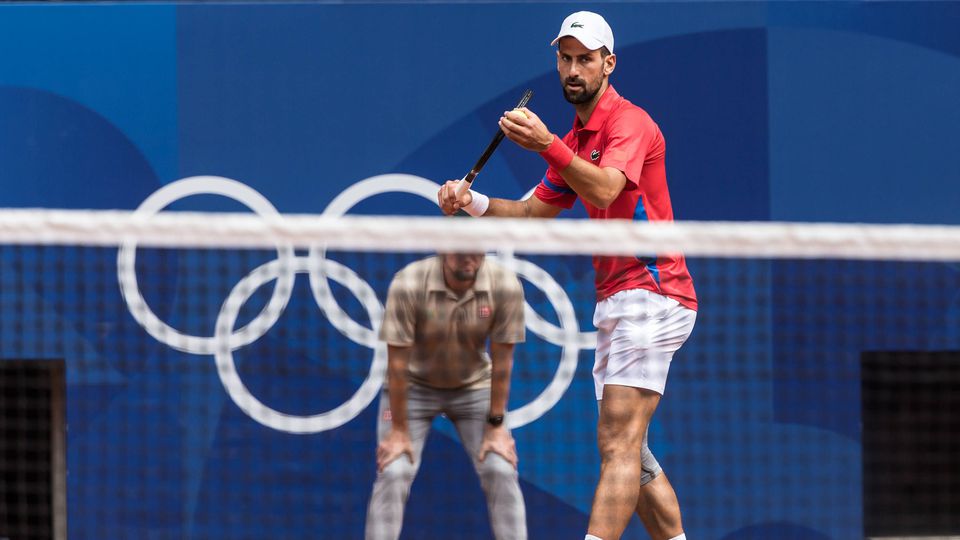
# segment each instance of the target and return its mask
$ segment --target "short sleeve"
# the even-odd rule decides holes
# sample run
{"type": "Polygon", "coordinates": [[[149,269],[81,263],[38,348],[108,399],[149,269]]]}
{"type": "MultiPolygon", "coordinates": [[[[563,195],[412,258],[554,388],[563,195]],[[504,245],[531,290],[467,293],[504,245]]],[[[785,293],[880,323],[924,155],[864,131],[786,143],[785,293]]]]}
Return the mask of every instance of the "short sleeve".
{"type": "Polygon", "coordinates": [[[535,196],[545,203],[567,209],[572,208],[577,198],[576,192],[568,186],[560,175],[551,168],[549,168],[534,192],[535,196]]]}
{"type": "Polygon", "coordinates": [[[490,341],[494,343],[517,343],[525,341],[524,300],[524,295],[522,287],[516,275],[509,271],[504,269],[502,274],[497,281],[497,286],[493,291],[495,303],[494,319],[490,334],[490,341]]]}
{"type": "Polygon", "coordinates": [[[390,286],[379,336],[381,340],[391,345],[404,346],[413,346],[416,333],[416,305],[415,298],[416,290],[411,282],[403,272],[395,276],[390,286]]]}
{"type": "Polygon", "coordinates": [[[639,184],[643,167],[653,142],[661,138],[658,127],[650,117],[641,110],[630,110],[610,119],[606,128],[606,137],[603,155],[599,166],[616,168],[624,173],[628,181],[635,186],[639,184]]]}

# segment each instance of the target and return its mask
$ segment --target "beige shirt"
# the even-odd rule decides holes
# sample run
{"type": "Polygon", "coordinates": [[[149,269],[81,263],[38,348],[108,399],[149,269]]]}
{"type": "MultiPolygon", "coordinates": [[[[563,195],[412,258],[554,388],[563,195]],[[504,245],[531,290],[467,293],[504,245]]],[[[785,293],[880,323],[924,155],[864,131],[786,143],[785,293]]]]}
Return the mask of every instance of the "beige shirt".
{"type": "Polygon", "coordinates": [[[482,262],[473,287],[460,297],[446,286],[440,256],[433,256],[410,264],[396,274],[390,286],[380,338],[392,346],[413,346],[408,368],[410,381],[438,389],[474,389],[490,387],[491,363],[486,348],[486,340],[496,343],[518,343],[525,339],[523,289],[515,274],[489,260],[482,262]]]}

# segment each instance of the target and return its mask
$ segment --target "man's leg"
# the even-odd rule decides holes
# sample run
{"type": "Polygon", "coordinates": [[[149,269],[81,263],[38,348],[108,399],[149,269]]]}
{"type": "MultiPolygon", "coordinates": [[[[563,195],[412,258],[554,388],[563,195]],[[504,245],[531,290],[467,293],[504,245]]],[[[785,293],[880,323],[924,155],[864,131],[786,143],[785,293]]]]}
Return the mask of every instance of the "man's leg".
{"type": "MultiPolygon", "coordinates": [[[[414,454],[413,464],[405,454],[393,461],[377,474],[369,504],[366,519],[365,540],[395,540],[400,536],[405,506],[410,491],[410,487],[418,470],[424,444],[432,422],[439,408],[439,402],[430,390],[410,385],[408,392],[408,427],[414,454]]],[[[382,391],[380,400],[377,429],[378,435],[378,442],[384,438],[392,426],[389,413],[389,397],[387,391],[382,391]]]]}
{"type": "Polygon", "coordinates": [[[680,508],[677,497],[666,475],[661,473],[649,482],[641,486],[639,498],[636,511],[652,540],[672,539],[683,533],[680,508]]]}
{"type": "Polygon", "coordinates": [[[483,462],[477,460],[486,424],[486,419],[489,411],[490,391],[486,389],[463,392],[452,400],[447,410],[447,414],[456,427],[465,449],[473,463],[486,497],[491,526],[494,536],[498,540],[525,540],[527,536],[525,506],[518,478],[518,473],[512,464],[498,454],[492,452],[487,454],[483,462]]]}
{"type": "Polygon", "coordinates": [[[638,504],[640,494],[642,447],[643,438],[650,420],[660,399],[660,393],[645,389],[611,384],[604,386],[598,425],[598,444],[601,460],[601,471],[592,506],[588,530],[589,534],[607,540],[618,539],[626,527],[638,504]]]}
{"type": "Polygon", "coordinates": [[[654,540],[668,540],[683,537],[679,506],[673,490],[647,446],[646,432],[664,389],[672,356],[689,337],[697,314],[673,300],[641,290],[621,292],[597,304],[594,322],[598,329],[598,341],[594,375],[597,398],[601,400],[598,439],[601,455],[601,472],[590,520],[590,534],[605,540],[618,539],[635,510],[654,540]],[[634,490],[632,499],[618,488],[615,483],[634,490]],[[624,515],[623,500],[631,503],[630,511],[624,515]]]}
{"type": "MultiPolygon", "coordinates": [[[[641,455],[641,469],[640,492],[636,512],[652,539],[664,538],[671,539],[677,538],[683,533],[681,515],[678,500],[672,487],[655,457],[648,447],[648,438],[646,432],[642,441],[641,455]]],[[[598,401],[598,413],[603,401],[598,401]]]]}

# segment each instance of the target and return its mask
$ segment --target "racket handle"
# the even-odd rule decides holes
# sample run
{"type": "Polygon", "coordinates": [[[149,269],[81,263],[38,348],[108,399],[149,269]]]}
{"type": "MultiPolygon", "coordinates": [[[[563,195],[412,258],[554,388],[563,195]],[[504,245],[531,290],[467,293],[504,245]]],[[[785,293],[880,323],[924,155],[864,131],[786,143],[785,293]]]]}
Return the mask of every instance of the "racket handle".
{"type": "Polygon", "coordinates": [[[471,171],[458,183],[456,190],[456,194],[458,199],[467,191],[469,190],[472,184],[473,179],[477,176],[477,172],[471,171]]]}

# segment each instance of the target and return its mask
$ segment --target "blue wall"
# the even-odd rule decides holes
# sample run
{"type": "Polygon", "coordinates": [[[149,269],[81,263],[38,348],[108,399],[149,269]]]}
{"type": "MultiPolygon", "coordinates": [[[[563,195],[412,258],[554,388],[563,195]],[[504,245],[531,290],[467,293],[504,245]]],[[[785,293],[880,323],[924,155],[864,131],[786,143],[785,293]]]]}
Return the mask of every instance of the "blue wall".
{"type": "MultiPolygon", "coordinates": [[[[960,2],[809,3],[360,3],[333,4],[25,5],[0,8],[0,207],[133,209],[162,187],[194,174],[238,179],[285,213],[319,213],[359,181],[400,172],[437,182],[462,175],[496,129],[495,118],[528,87],[537,92],[530,106],[556,132],[564,133],[573,117],[558,88],[550,43],[563,17],[575,9],[595,9],[610,20],[617,39],[615,87],[657,119],[668,141],[668,173],[676,216],[686,220],[767,220],[960,224],[960,31],[960,2]]],[[[960,344],[960,278],[954,265],[735,262],[691,260],[702,304],[697,330],[674,364],[668,394],[652,428],[653,445],[679,492],[691,538],[861,538],[858,353],[877,348],[956,349],[960,344]]],[[[65,356],[68,376],[68,519],[71,538],[359,538],[373,470],[375,403],[340,428],[299,436],[256,423],[227,397],[211,357],[177,351],[149,337],[128,310],[116,284],[116,249],[69,254],[82,264],[66,274],[88,287],[66,292],[47,283],[65,275],[43,262],[62,253],[4,248],[0,260],[0,358],[65,356]]],[[[516,431],[532,538],[578,537],[585,526],[597,470],[589,348],[583,347],[573,385],[547,414],[516,431]]],[[[311,331],[288,338],[289,314],[261,340],[235,354],[252,392],[279,410],[305,415],[332,408],[349,396],[367,374],[339,356],[346,349],[365,366],[371,351],[345,340],[313,303],[305,275],[299,277],[289,307],[311,331]],[[317,354],[277,359],[277,351],[296,340],[317,354]],[[298,364],[314,370],[297,377],[298,364]]],[[[410,500],[405,537],[488,538],[483,498],[452,429],[440,421],[410,500]]],[[[209,336],[221,301],[250,270],[275,256],[269,252],[228,260],[222,282],[189,294],[202,312],[175,309],[194,284],[184,268],[204,255],[140,251],[141,277],[147,304],[161,305],[167,286],[181,293],[157,315],[185,332],[209,336]]],[[[540,180],[542,160],[505,142],[481,175],[485,193],[519,198],[540,180]]],[[[569,292],[580,332],[591,332],[592,276],[588,261],[535,259],[569,292]]],[[[553,372],[561,348],[533,336],[517,369],[513,407],[535,398],[553,372]]],[[[357,202],[351,213],[433,215],[436,207],[416,194],[384,193],[357,202]]],[[[173,209],[240,210],[245,206],[223,197],[200,195],[170,205],[173,209]]],[[[365,276],[381,300],[396,260],[365,276]]],[[[335,294],[361,325],[370,321],[349,291],[335,294]]],[[[529,299],[540,314],[558,324],[550,303],[532,286],[529,299]]],[[[240,317],[252,318],[270,295],[259,292],[240,317]]],[[[624,538],[645,537],[635,520],[624,538]]]]}

